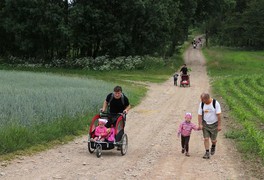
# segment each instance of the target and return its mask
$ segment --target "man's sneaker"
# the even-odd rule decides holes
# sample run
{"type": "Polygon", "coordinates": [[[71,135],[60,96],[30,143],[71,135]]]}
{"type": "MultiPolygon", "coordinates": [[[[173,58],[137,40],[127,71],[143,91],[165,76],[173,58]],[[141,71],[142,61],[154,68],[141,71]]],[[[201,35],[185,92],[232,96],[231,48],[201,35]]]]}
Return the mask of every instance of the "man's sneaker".
{"type": "Polygon", "coordinates": [[[215,147],[212,147],[211,150],[211,155],[214,155],[215,153],[215,147]]]}
{"type": "Polygon", "coordinates": [[[210,159],[210,155],[209,152],[206,152],[203,157],[205,159],[210,159]]]}
{"type": "Polygon", "coordinates": [[[183,147],[181,152],[184,153],[185,151],[185,149],[183,147]]]}

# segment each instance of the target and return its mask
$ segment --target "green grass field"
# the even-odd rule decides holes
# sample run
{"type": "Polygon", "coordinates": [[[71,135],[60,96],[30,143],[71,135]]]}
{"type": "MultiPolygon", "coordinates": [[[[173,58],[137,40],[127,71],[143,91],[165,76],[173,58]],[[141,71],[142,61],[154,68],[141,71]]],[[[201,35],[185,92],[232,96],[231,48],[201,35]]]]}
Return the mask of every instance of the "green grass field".
{"type": "Polygon", "coordinates": [[[0,154],[3,154],[30,147],[30,146],[43,143],[57,139],[62,138],[67,135],[77,135],[79,131],[84,130],[88,122],[84,119],[84,116],[89,117],[90,113],[98,111],[101,106],[106,93],[112,90],[114,84],[98,80],[84,78],[68,77],[46,73],[38,73],[15,71],[8,71],[0,70],[0,84],[1,82],[0,91],[1,96],[0,103],[0,154]]]}
{"type": "Polygon", "coordinates": [[[220,99],[222,98],[227,105],[226,109],[232,117],[227,120],[235,119],[235,121],[229,123],[233,127],[226,133],[226,137],[235,139],[238,143],[238,148],[248,156],[256,155],[264,161],[264,86],[264,51],[251,51],[233,50],[222,48],[211,48],[203,51],[207,60],[207,66],[208,72],[213,82],[213,90],[215,95],[220,99]]]}

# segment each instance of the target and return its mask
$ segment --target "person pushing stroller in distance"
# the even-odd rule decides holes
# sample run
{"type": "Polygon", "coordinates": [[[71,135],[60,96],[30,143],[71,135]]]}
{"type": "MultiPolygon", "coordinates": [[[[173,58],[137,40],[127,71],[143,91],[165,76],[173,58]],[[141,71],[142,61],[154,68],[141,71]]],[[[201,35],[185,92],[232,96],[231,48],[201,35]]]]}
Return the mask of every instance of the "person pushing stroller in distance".
{"type": "Polygon", "coordinates": [[[180,83],[180,87],[184,86],[183,87],[189,86],[190,88],[190,75],[188,74],[189,70],[190,69],[188,69],[186,64],[183,64],[183,66],[180,71],[181,75],[180,74],[181,78],[180,83]]]}

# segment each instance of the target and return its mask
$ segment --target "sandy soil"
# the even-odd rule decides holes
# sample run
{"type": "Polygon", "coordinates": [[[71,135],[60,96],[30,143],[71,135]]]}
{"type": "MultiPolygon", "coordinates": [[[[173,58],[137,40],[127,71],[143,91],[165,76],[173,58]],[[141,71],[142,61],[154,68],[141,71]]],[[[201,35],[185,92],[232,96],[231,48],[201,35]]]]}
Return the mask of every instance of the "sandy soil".
{"type": "MultiPolygon", "coordinates": [[[[202,92],[206,91],[210,91],[209,80],[206,72],[205,61],[199,49],[194,49],[191,47],[186,51],[185,58],[188,67],[192,69],[191,74],[191,87],[185,87],[173,86],[173,81],[172,77],[162,84],[149,84],[149,90],[142,103],[132,109],[127,116],[126,133],[128,136],[128,151],[125,156],[121,156],[121,153],[115,149],[107,151],[103,151],[101,158],[97,158],[95,153],[90,154],[87,149],[87,136],[81,137],[70,143],[27,157],[20,157],[10,162],[1,162],[0,171],[0,179],[16,180],[18,179],[23,180],[40,179],[44,180],[57,179],[73,179],[84,180],[89,179],[93,180],[126,179],[182,179],[186,180],[191,179],[255,179],[248,176],[242,166],[242,162],[235,149],[228,140],[224,138],[224,129],[219,135],[216,153],[209,161],[202,158],[204,151],[203,140],[201,131],[193,131],[191,136],[190,145],[190,157],[186,157],[181,153],[180,140],[177,136],[177,129],[180,122],[183,121],[184,113],[188,111],[193,113],[193,122],[197,124],[197,111],[199,104],[199,97],[202,92]]],[[[223,126],[227,118],[223,118],[223,126]]]]}

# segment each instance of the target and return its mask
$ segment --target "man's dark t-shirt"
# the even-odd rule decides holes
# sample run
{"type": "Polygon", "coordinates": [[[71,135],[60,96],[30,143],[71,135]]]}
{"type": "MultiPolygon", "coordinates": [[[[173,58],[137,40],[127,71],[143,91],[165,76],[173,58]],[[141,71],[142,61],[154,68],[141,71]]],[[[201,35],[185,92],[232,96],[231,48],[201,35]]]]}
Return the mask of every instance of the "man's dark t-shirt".
{"type": "MultiPolygon", "coordinates": [[[[123,105],[122,100],[121,98],[117,99],[116,99],[113,97],[110,103],[110,113],[123,113],[123,112],[128,105],[129,105],[129,101],[127,97],[124,94],[124,103],[123,105]]],[[[111,93],[107,95],[106,100],[108,102],[110,101],[112,94],[113,93],[111,93]]]]}
{"type": "Polygon", "coordinates": [[[187,67],[182,67],[180,71],[181,72],[186,75],[188,71],[187,67]]]}

